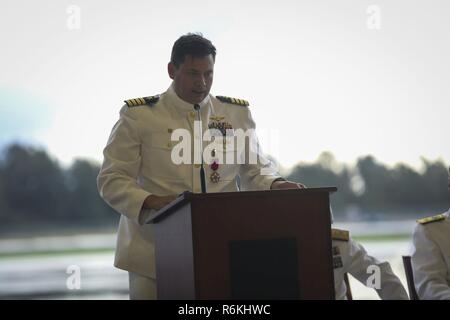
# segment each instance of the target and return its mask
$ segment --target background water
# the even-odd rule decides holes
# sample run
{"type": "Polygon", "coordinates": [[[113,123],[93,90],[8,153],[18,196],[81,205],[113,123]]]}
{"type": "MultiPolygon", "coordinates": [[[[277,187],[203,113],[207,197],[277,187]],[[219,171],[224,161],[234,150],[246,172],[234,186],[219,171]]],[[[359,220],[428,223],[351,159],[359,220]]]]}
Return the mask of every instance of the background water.
{"type": "MultiPolygon", "coordinates": [[[[115,232],[105,234],[83,234],[66,236],[44,237],[36,237],[16,239],[0,239],[0,299],[128,299],[128,276],[126,272],[113,267],[115,238],[115,232]],[[71,288],[74,269],[79,270],[80,280],[80,288],[71,288]]],[[[410,240],[406,237],[393,238],[388,235],[409,235],[414,225],[414,221],[388,221],[349,223],[336,223],[335,227],[352,230],[352,235],[365,246],[369,254],[381,260],[387,260],[406,288],[406,283],[401,256],[411,252],[410,240]],[[368,226],[370,226],[370,236],[368,237],[368,226]]],[[[355,299],[379,299],[374,289],[367,288],[351,277],[351,288],[355,299]]]]}

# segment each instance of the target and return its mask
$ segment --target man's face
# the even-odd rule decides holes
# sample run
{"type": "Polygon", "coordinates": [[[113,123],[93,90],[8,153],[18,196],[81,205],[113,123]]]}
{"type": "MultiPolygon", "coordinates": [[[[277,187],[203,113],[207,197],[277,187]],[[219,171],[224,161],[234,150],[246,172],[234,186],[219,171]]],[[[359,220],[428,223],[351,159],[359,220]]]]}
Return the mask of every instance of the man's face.
{"type": "Polygon", "coordinates": [[[185,101],[192,104],[198,104],[209,94],[213,81],[214,59],[211,55],[199,58],[187,55],[183,63],[177,68],[170,62],[168,66],[168,70],[170,78],[173,79],[175,91],[180,98],[185,101]]]}

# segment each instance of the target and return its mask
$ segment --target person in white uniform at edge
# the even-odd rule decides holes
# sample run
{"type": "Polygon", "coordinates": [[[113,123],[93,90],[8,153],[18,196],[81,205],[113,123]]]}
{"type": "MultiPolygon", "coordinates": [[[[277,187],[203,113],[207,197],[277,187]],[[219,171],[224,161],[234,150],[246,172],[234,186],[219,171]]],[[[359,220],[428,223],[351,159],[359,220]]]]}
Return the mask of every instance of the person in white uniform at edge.
{"type": "Polygon", "coordinates": [[[336,300],[343,300],[347,299],[347,286],[344,278],[346,273],[350,274],[356,279],[364,285],[375,289],[379,297],[384,300],[409,300],[408,294],[397,276],[393,272],[389,263],[385,261],[381,262],[373,256],[369,255],[363,246],[351,238],[347,230],[332,229],[332,249],[334,273],[335,291],[335,296],[336,300]],[[375,277],[379,275],[379,282],[375,277]]]}
{"type": "MultiPolygon", "coordinates": [[[[413,233],[413,243],[414,247],[411,259],[415,288],[419,299],[428,300],[450,300],[450,208],[447,212],[437,215],[417,220],[418,224],[416,226],[413,233]]],[[[450,192],[450,167],[447,182],[448,189],[450,192]]]]}
{"type": "MultiPolygon", "coordinates": [[[[117,245],[114,266],[129,272],[130,288],[130,299],[156,299],[156,282],[153,232],[151,224],[145,224],[146,219],[152,211],[160,209],[171,202],[184,191],[201,192],[200,169],[199,164],[174,164],[171,157],[172,150],[176,143],[171,141],[171,134],[177,129],[187,129],[192,135],[197,114],[194,110],[194,106],[199,107],[203,132],[209,128],[217,129],[228,135],[224,129],[254,129],[255,125],[250,112],[247,101],[223,96],[212,96],[210,92],[213,80],[216,49],[211,42],[200,34],[190,33],[179,38],[174,44],[168,68],[169,77],[173,80],[167,91],[159,95],[126,100],[120,111],[120,118],[114,126],[104,151],[104,160],[97,181],[98,189],[102,198],[121,215],[118,231],[117,245]]],[[[304,188],[303,184],[287,181],[280,176],[267,159],[258,150],[258,159],[255,163],[231,164],[215,161],[205,166],[208,192],[222,192],[244,190],[293,189],[304,188]]],[[[215,156],[215,149],[210,156],[215,156]]]]}

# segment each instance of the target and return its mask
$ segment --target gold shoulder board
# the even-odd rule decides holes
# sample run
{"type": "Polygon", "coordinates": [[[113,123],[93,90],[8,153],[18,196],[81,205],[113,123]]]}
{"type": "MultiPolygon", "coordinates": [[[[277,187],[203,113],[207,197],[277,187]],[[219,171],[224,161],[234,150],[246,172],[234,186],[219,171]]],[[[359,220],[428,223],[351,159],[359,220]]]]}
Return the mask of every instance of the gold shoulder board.
{"type": "Polygon", "coordinates": [[[245,100],[241,99],[234,98],[225,96],[216,96],[217,99],[225,103],[235,104],[236,105],[245,106],[245,107],[249,106],[249,102],[245,100]]]}
{"type": "Polygon", "coordinates": [[[151,96],[139,98],[129,99],[124,101],[127,105],[129,107],[134,107],[142,105],[147,105],[151,106],[158,102],[160,95],[154,95],[156,96],[151,96]]]}
{"type": "Polygon", "coordinates": [[[332,229],[332,239],[334,240],[349,241],[349,231],[345,230],[337,229],[332,229]]]}
{"type": "Polygon", "coordinates": [[[422,224],[426,224],[438,221],[444,220],[445,218],[445,214],[440,214],[438,215],[437,215],[420,219],[416,220],[418,223],[422,224]]]}

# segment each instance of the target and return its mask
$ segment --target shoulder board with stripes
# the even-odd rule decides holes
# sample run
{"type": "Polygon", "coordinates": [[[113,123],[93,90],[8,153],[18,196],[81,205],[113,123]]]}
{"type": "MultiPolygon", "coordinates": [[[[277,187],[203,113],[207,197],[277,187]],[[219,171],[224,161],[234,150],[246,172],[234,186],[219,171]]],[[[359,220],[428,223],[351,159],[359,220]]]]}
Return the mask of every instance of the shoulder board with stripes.
{"type": "Polygon", "coordinates": [[[234,98],[225,96],[216,96],[217,99],[225,103],[235,104],[236,105],[245,106],[245,107],[249,106],[249,102],[245,100],[241,99],[234,98]]]}
{"type": "Polygon", "coordinates": [[[437,215],[420,219],[417,220],[418,223],[422,224],[426,224],[443,220],[446,218],[445,214],[441,214],[437,215]]]}
{"type": "Polygon", "coordinates": [[[147,105],[151,106],[155,104],[159,101],[160,95],[154,95],[156,96],[151,96],[140,98],[136,98],[123,101],[127,104],[128,107],[133,107],[143,105],[147,105]]]}
{"type": "Polygon", "coordinates": [[[334,240],[349,241],[349,231],[345,230],[337,229],[332,229],[332,239],[334,240]]]}

